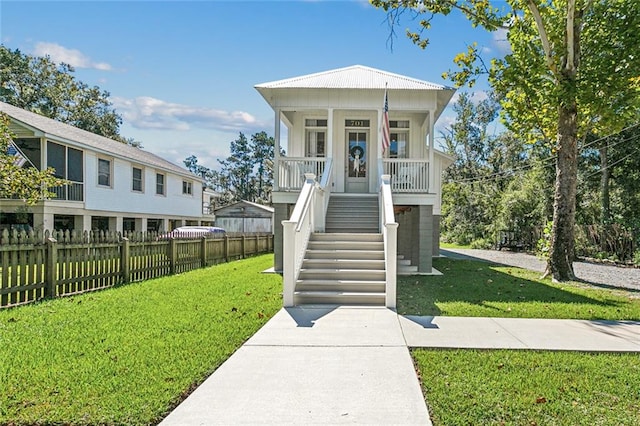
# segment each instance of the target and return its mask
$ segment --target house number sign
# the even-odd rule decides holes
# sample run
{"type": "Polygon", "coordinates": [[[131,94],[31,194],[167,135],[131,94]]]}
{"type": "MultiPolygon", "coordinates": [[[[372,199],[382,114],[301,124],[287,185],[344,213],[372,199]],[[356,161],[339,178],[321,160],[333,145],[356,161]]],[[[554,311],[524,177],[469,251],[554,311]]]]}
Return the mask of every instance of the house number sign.
{"type": "Polygon", "coordinates": [[[370,120],[354,120],[349,119],[345,120],[345,127],[361,127],[365,128],[370,126],[370,120]]]}

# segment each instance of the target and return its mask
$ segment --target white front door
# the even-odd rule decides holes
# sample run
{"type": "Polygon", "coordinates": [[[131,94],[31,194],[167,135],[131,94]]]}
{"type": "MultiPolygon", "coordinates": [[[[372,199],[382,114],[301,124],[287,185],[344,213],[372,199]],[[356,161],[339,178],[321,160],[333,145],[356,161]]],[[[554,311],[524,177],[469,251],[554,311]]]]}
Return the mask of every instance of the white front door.
{"type": "Polygon", "coordinates": [[[347,130],[346,135],[347,144],[345,144],[347,149],[346,155],[347,159],[346,163],[347,167],[345,177],[345,192],[367,193],[369,190],[369,174],[368,130],[347,130]]]}

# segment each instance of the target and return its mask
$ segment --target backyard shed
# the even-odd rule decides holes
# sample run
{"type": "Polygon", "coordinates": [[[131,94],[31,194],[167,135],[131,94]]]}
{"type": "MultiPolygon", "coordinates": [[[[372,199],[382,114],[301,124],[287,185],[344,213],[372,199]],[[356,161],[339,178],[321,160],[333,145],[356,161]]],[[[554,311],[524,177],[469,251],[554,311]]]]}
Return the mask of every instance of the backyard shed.
{"type": "Polygon", "coordinates": [[[216,226],[223,228],[229,233],[273,233],[274,208],[243,200],[236,203],[215,209],[215,220],[216,226]]]}

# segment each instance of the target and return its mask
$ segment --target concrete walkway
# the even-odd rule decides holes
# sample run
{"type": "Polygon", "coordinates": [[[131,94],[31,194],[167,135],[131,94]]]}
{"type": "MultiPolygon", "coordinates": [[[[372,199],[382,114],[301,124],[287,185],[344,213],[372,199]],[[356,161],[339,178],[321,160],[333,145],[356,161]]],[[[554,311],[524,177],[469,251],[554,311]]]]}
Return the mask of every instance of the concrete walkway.
{"type": "Polygon", "coordinates": [[[300,307],[281,310],[165,419],[160,425],[271,424],[381,424],[430,425],[429,415],[408,347],[508,349],[530,349],[640,352],[640,322],[631,322],[522,319],[400,316],[387,308],[349,307],[300,307]]]}

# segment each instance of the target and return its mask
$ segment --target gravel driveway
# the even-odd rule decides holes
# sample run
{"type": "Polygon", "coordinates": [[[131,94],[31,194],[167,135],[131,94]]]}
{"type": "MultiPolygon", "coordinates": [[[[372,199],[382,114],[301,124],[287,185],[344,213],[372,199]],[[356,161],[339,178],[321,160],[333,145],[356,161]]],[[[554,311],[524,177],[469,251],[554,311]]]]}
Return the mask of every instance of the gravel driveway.
{"type": "MultiPolygon", "coordinates": [[[[613,287],[629,289],[640,291],[640,269],[585,262],[574,262],[574,271],[578,279],[587,283],[602,287],[613,287]]],[[[465,249],[441,249],[441,255],[454,258],[472,258],[478,260],[483,260],[522,268],[536,271],[544,273],[546,262],[533,255],[520,252],[508,251],[465,249]]]]}

